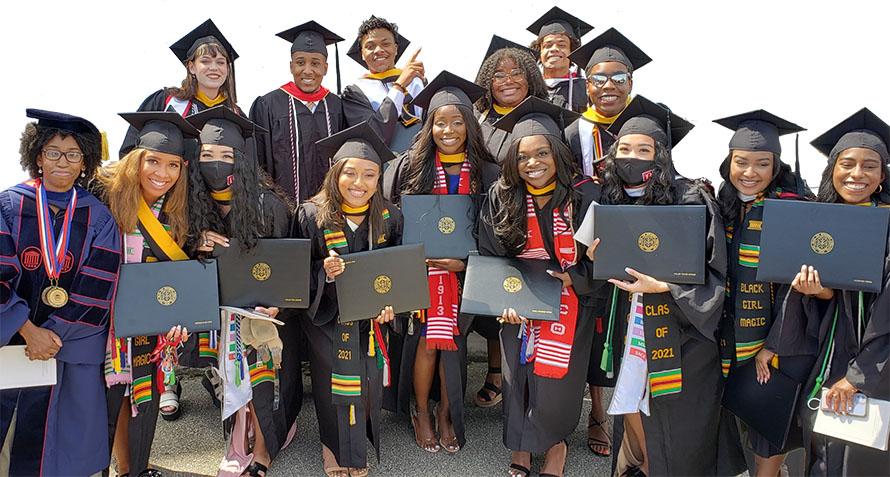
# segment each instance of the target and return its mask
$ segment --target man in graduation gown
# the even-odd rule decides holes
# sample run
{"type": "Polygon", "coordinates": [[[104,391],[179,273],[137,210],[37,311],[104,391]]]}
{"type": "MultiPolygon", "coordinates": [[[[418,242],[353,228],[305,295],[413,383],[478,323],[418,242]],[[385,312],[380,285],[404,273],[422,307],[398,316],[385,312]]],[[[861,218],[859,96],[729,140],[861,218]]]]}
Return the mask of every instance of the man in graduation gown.
{"type": "Polygon", "coordinates": [[[298,203],[303,202],[318,191],[330,164],[317,153],[315,142],[340,131],[345,125],[342,102],[339,97],[320,84],[328,70],[328,45],[344,40],[312,20],[304,24],[282,32],[277,35],[292,44],[290,67],[294,79],[254,101],[249,114],[251,120],[269,132],[256,134],[257,159],[259,164],[282,190],[298,203]]]}
{"type": "Polygon", "coordinates": [[[586,91],[589,106],[583,113],[583,118],[569,125],[566,130],[567,142],[579,166],[585,175],[595,178],[598,174],[598,165],[616,139],[606,130],[630,102],[633,83],[632,73],[652,60],[647,55],[613,27],[605,32],[575,51],[570,56],[571,61],[579,65],[585,65],[586,91]]]}
{"type": "Polygon", "coordinates": [[[561,107],[582,113],[587,109],[587,91],[585,78],[579,66],[573,63],[569,57],[570,52],[576,50],[580,45],[580,38],[593,29],[591,25],[557,7],[553,7],[526,29],[537,36],[531,46],[538,54],[543,77],[546,85],[550,102],[561,107]]]}
{"type": "Polygon", "coordinates": [[[368,120],[387,145],[399,153],[410,147],[414,134],[420,129],[420,108],[406,106],[424,87],[424,64],[416,59],[421,49],[416,50],[403,69],[396,69],[395,64],[402,55],[410,42],[398,32],[397,25],[372,15],[361,24],[356,40],[346,55],[370,71],[345,88],[342,99],[347,125],[352,126],[368,120]]]}

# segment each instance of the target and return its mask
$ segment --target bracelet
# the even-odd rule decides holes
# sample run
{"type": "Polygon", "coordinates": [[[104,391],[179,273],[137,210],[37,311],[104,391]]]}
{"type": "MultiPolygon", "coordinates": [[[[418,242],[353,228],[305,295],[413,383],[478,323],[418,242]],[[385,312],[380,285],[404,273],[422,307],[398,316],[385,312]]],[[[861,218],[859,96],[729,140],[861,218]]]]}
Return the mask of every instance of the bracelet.
{"type": "Polygon", "coordinates": [[[394,82],[392,86],[404,94],[407,94],[407,89],[403,86],[397,82],[394,82]]]}

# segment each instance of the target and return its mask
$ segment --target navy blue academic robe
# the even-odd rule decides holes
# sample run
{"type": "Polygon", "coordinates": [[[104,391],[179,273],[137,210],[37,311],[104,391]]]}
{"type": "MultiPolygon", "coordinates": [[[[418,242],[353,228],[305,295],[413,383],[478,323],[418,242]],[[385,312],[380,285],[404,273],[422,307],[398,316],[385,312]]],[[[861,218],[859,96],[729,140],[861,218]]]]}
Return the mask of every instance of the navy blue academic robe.
{"type": "MultiPolygon", "coordinates": [[[[77,201],[66,258],[58,284],[69,292],[69,302],[61,308],[52,308],[42,303],[40,294],[49,283],[40,255],[35,186],[30,180],[0,193],[0,346],[26,344],[18,331],[26,320],[57,333],[63,344],[57,354],[57,384],[53,386],[0,390],[0,436],[6,436],[14,413],[16,417],[11,452],[9,475],[90,475],[107,467],[109,463],[105,390],[102,369],[109,323],[109,312],[120,263],[120,237],[114,217],[101,202],[84,189],[75,186],[77,201]]],[[[52,217],[55,237],[60,233],[67,203],[49,202],[62,209],[52,217]]]]}

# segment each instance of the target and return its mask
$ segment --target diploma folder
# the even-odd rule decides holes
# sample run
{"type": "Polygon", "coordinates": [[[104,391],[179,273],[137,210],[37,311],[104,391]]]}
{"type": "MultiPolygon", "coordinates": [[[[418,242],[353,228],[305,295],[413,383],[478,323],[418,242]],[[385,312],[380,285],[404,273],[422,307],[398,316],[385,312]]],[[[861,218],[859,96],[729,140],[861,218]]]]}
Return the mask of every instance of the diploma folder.
{"type": "Polygon", "coordinates": [[[240,245],[236,239],[231,239],[229,248],[218,246],[214,248],[218,269],[220,306],[251,307],[257,306],[287,308],[308,308],[310,303],[309,293],[311,241],[306,239],[283,239],[259,239],[256,247],[249,252],[242,252],[240,245]]]}
{"type": "Polygon", "coordinates": [[[471,196],[467,195],[402,195],[401,200],[402,212],[404,220],[402,244],[423,243],[427,258],[445,258],[466,259],[469,254],[477,252],[477,244],[473,236],[474,218],[474,208],[471,196]]]}
{"type": "MultiPolygon", "coordinates": [[[[624,269],[628,267],[662,281],[670,283],[703,284],[705,279],[706,205],[659,206],[619,205],[595,205],[593,209],[595,235],[601,240],[596,250],[593,265],[593,279],[603,280],[611,278],[629,280],[634,280],[624,269]]],[[[714,246],[723,246],[722,242],[714,246]]]]}
{"type": "Polygon", "coordinates": [[[546,260],[469,255],[461,305],[461,313],[474,315],[501,316],[504,308],[514,308],[519,315],[529,319],[544,321],[558,321],[562,288],[562,280],[548,275],[547,270],[562,270],[557,263],[546,260]]]}
{"type": "Polygon", "coordinates": [[[119,279],[114,301],[114,328],[116,337],[150,336],[166,334],[173,326],[182,325],[191,333],[220,329],[219,299],[217,277],[217,264],[215,259],[205,263],[198,260],[156,262],[121,264],[119,279]]]}
{"type": "Polygon", "coordinates": [[[759,258],[756,279],[763,282],[791,283],[803,264],[811,266],[818,270],[821,284],[827,288],[876,292],[881,290],[884,259],[890,215],[890,209],[882,207],[865,207],[835,204],[773,199],[765,201],[763,216],[759,258]]]}
{"type": "Polygon", "coordinates": [[[430,301],[424,249],[423,244],[412,244],[342,255],[345,265],[344,272],[335,278],[339,311],[339,322],[346,323],[366,319],[376,318],[385,306],[392,306],[395,313],[406,312],[430,308],[430,301]]]}
{"type": "Polygon", "coordinates": [[[756,364],[752,358],[749,362],[732,369],[726,381],[722,402],[723,406],[742,421],[759,433],[777,448],[784,448],[792,422],[795,417],[794,408],[800,394],[801,384],[770,365],[770,379],[763,385],[757,382],[756,364]]]}

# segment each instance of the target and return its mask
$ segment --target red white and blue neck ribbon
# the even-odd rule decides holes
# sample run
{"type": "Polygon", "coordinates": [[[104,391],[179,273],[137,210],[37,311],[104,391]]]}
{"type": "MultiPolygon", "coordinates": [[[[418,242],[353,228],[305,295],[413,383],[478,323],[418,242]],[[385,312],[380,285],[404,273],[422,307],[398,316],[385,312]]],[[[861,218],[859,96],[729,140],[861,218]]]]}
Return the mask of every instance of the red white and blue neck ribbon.
{"type": "Polygon", "coordinates": [[[63,266],[70,238],[70,231],[77,201],[77,190],[71,190],[72,195],[64,217],[63,226],[57,242],[53,234],[52,217],[46,195],[46,190],[41,181],[37,181],[37,193],[36,197],[41,251],[47,275],[52,280],[58,280],[63,266]]]}

